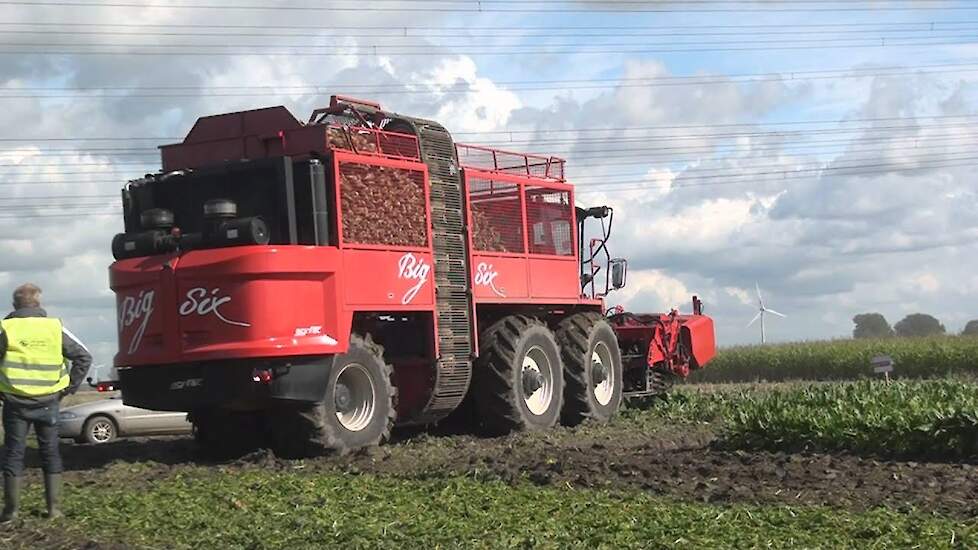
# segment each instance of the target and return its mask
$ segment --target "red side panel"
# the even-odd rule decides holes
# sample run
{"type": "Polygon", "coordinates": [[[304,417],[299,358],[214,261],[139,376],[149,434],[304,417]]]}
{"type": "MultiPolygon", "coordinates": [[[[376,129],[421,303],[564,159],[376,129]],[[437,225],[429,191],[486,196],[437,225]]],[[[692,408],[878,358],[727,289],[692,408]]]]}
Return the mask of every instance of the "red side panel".
{"type": "Polygon", "coordinates": [[[174,281],[170,267],[175,256],[156,256],[115,262],[110,268],[111,286],[116,295],[119,343],[116,365],[125,365],[132,361],[151,363],[164,361],[171,357],[176,345],[174,333],[166,329],[176,323],[176,312],[164,306],[175,301],[174,281]]]}
{"type": "Polygon", "coordinates": [[[115,262],[110,269],[111,286],[116,293],[119,310],[120,350],[115,359],[115,366],[187,362],[205,360],[341,353],[347,349],[352,314],[344,312],[338,297],[342,295],[341,254],[336,248],[291,246],[249,246],[188,252],[179,258],[139,258],[115,262]]]}
{"type": "Polygon", "coordinates": [[[346,287],[345,300],[350,308],[370,310],[421,310],[434,308],[434,278],[433,255],[428,251],[398,252],[348,249],[343,251],[343,265],[344,273],[353,274],[346,287]]]}
{"type": "Polygon", "coordinates": [[[577,299],[581,293],[579,269],[579,264],[576,258],[548,258],[532,257],[528,260],[530,275],[530,287],[531,295],[537,299],[556,299],[560,300],[577,299]]]}
{"type": "Polygon", "coordinates": [[[474,253],[471,257],[474,295],[477,301],[498,301],[506,299],[525,300],[529,297],[529,277],[525,258],[521,256],[497,256],[474,253]]]}

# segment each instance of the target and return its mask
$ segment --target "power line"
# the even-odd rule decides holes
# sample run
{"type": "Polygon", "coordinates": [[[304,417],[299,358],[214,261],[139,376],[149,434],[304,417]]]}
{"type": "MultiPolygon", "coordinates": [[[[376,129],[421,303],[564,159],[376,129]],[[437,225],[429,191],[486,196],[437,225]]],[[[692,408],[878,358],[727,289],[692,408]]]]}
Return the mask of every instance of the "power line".
{"type": "MultiPolygon", "coordinates": [[[[638,157],[655,159],[661,156],[678,160],[680,155],[699,155],[742,152],[778,151],[788,154],[797,149],[819,149],[825,147],[852,147],[858,145],[876,143],[890,150],[909,151],[954,146],[957,141],[965,140],[967,145],[973,141],[975,134],[970,132],[960,134],[919,136],[913,135],[867,136],[838,139],[810,140],[799,142],[764,144],[713,144],[669,146],[626,147],[622,144],[656,141],[660,136],[633,138],[612,137],[579,141],[567,140],[553,141],[543,140],[537,141],[529,140],[520,143],[542,147],[547,144],[586,145],[569,149],[563,149],[553,146],[538,150],[542,155],[574,154],[569,160],[569,167],[582,166],[581,160],[638,157]],[[596,145],[613,145],[609,148],[593,147],[596,145]],[[908,141],[913,142],[900,146],[896,145],[908,141]]],[[[55,168],[96,167],[109,168],[131,166],[135,167],[157,165],[158,157],[149,153],[140,153],[147,159],[128,161],[17,163],[0,164],[1,168],[55,168]]],[[[40,172],[36,170],[28,172],[7,172],[6,175],[27,175],[92,174],[105,172],[40,172]]],[[[708,134],[697,134],[692,136],[667,136],[665,138],[712,137],[708,134]]],[[[918,130],[931,128],[925,127],[896,127],[900,129],[918,130]]],[[[768,134],[772,137],[783,137],[783,133],[768,134]]],[[[968,125],[945,125],[945,127],[972,126],[968,125]]],[[[41,155],[37,160],[43,160],[47,156],[41,155]]],[[[714,134],[725,137],[731,134],[714,134]]],[[[733,134],[738,137],[744,134],[733,134]]]]}
{"type": "MultiPolygon", "coordinates": [[[[860,161],[860,164],[843,165],[834,161],[832,165],[827,167],[805,168],[787,168],[783,163],[773,164],[750,164],[732,167],[694,168],[696,175],[685,176],[689,179],[736,178],[760,176],[774,174],[782,175],[803,172],[830,172],[855,168],[876,168],[899,165],[894,162],[886,162],[871,164],[861,163],[865,161],[886,160],[882,157],[849,158],[848,161],[860,161]],[[782,168],[771,172],[767,172],[763,170],[769,168],[782,168]],[[711,174],[704,175],[704,171],[711,174]],[[759,169],[762,171],[751,171],[759,169]]],[[[959,156],[963,155],[972,155],[976,152],[972,150],[967,150],[953,153],[920,155],[921,156],[901,156],[900,162],[924,162],[936,163],[934,167],[940,167],[943,163],[978,159],[974,156],[959,156]]],[[[32,185],[37,184],[30,182],[0,182],[0,185],[32,185]]],[[[609,185],[623,182],[603,180],[600,185],[609,185]]],[[[578,183],[581,188],[596,184],[578,183]]],[[[591,178],[604,178],[606,175],[592,175],[591,178]]],[[[737,160],[759,160],[758,158],[737,160]]],[[[587,175],[576,180],[586,179],[587,175]]],[[[631,179],[623,183],[632,183],[631,179]]]]}
{"type": "MultiPolygon", "coordinates": [[[[526,49],[503,51],[468,50],[447,52],[435,51],[380,51],[378,46],[347,46],[351,51],[326,52],[322,51],[308,51],[313,47],[309,46],[300,49],[265,51],[154,51],[114,50],[0,50],[0,55],[126,55],[149,56],[216,56],[220,57],[237,56],[346,57],[358,57],[387,55],[391,56],[424,57],[451,55],[463,55],[471,57],[506,56],[587,55],[695,53],[773,50],[790,50],[876,48],[898,48],[919,46],[962,45],[975,44],[978,35],[969,35],[967,40],[959,40],[928,42],[888,42],[884,40],[879,43],[842,45],[836,44],[819,44],[797,45],[797,41],[787,42],[783,45],[768,44],[763,46],[631,49],[582,50],[578,49],[565,50],[551,49],[526,49]]],[[[98,47],[121,47],[112,45],[101,45],[98,47]]],[[[3,47],[13,47],[17,44],[8,44],[3,47]]],[[[52,48],[62,44],[49,44],[52,48]]],[[[248,47],[264,47],[256,44],[248,47]]],[[[266,47],[282,47],[277,45],[270,45],[266,47]]]]}
{"type": "MultiPolygon", "coordinates": [[[[561,30],[574,32],[576,37],[587,31],[615,31],[615,37],[626,31],[654,32],[663,30],[693,32],[704,29],[744,30],[773,29],[790,33],[803,29],[821,30],[828,29],[855,29],[866,30],[865,27],[920,27],[927,30],[935,30],[940,27],[978,24],[977,20],[885,22],[778,23],[768,24],[714,24],[694,26],[690,25],[588,25],[584,26],[562,25],[558,28],[552,26],[507,26],[503,25],[481,26],[466,26],[463,31],[439,26],[415,26],[386,24],[382,26],[358,25],[339,26],[301,23],[285,25],[263,24],[230,24],[180,23],[180,29],[218,29],[285,30],[289,31],[302,30],[332,31],[337,30],[360,31],[377,31],[384,34],[378,36],[390,36],[395,30],[405,34],[415,32],[448,32],[457,33],[449,36],[467,36],[469,31],[486,32],[508,31],[512,32],[541,31],[548,35],[561,30]]],[[[173,29],[174,24],[82,22],[72,21],[50,22],[4,21],[0,25],[14,26],[96,27],[149,29],[154,28],[173,29]]]]}
{"type": "MultiPolygon", "coordinates": [[[[593,127],[521,130],[499,130],[460,132],[452,132],[453,136],[523,135],[532,134],[564,134],[571,133],[653,131],[667,129],[691,129],[734,128],[764,126],[798,126],[902,121],[970,119],[978,118],[978,114],[935,114],[929,115],[877,117],[842,119],[832,119],[727,123],[638,126],[593,127]]],[[[0,137],[0,142],[22,142],[37,143],[41,142],[122,141],[152,141],[161,143],[182,140],[184,137],[162,136],[102,136],[94,137],[72,136],[62,137],[0,137]]],[[[781,134],[783,130],[766,132],[714,134],[695,134],[694,137],[747,137],[761,135],[781,134]]],[[[908,129],[938,127],[943,126],[923,124],[898,127],[908,129]]],[[[867,127],[844,129],[839,130],[874,130],[889,129],[894,127],[867,127]]],[[[954,124],[955,128],[965,124],[954,124]]],[[[503,144],[514,143],[504,141],[503,144]]],[[[795,133],[800,131],[790,130],[795,133]]]]}
{"type": "MultiPolygon", "coordinates": [[[[564,86],[574,84],[609,83],[621,82],[626,83],[669,83],[677,81],[728,78],[776,77],[786,80],[792,80],[813,75],[829,75],[837,73],[862,73],[867,72],[873,75],[881,75],[893,71],[912,71],[936,69],[944,69],[973,68],[978,67],[978,61],[956,63],[946,63],[925,65],[864,67],[856,67],[800,71],[772,71],[760,73],[739,73],[708,75],[687,75],[644,77],[622,77],[563,79],[503,80],[494,82],[496,86],[552,85],[564,86]]],[[[305,90],[331,88],[354,89],[367,92],[379,90],[404,89],[410,86],[432,86],[440,83],[434,81],[421,81],[408,84],[396,84],[332,83],[312,84],[214,85],[203,86],[193,85],[121,86],[37,86],[6,88],[10,91],[92,91],[109,90],[132,91],[157,90],[236,90],[240,89],[269,90],[305,90]]]]}
{"type": "MultiPolygon", "coordinates": [[[[922,138],[915,136],[897,136],[866,138],[855,138],[816,140],[807,140],[803,142],[779,143],[769,145],[746,143],[690,145],[671,147],[654,147],[638,151],[648,151],[640,156],[644,158],[656,158],[660,156],[695,155],[729,153],[749,153],[773,151],[782,151],[787,154],[799,149],[815,149],[815,155],[825,149],[846,148],[845,152],[882,150],[880,147],[895,151],[929,149],[969,145],[976,142],[978,134],[970,132],[946,136],[929,136],[922,138]],[[870,149],[854,148],[861,145],[870,145],[870,149]],[[898,145],[909,140],[912,144],[898,145]],[[954,143],[964,140],[963,144],[954,143]]],[[[159,156],[151,153],[109,153],[101,152],[97,155],[117,157],[141,156],[146,158],[146,164],[158,163],[159,156]]],[[[76,156],[87,156],[91,154],[73,150],[69,153],[57,153],[45,152],[43,157],[76,156]]],[[[580,166],[579,160],[592,151],[584,150],[568,159],[568,167],[580,166]]],[[[75,163],[52,163],[51,166],[70,166],[75,163]]],[[[6,154],[12,154],[0,151],[0,158],[6,154]]],[[[640,155],[623,155],[627,157],[640,155]]],[[[608,142],[615,143],[610,138],[608,142]]]]}
{"type": "MultiPolygon", "coordinates": [[[[733,175],[720,174],[694,175],[681,174],[675,181],[679,183],[672,185],[653,185],[639,180],[617,181],[576,185],[577,194],[614,193],[657,189],[680,190],[687,188],[714,186],[740,185],[753,182],[770,183],[777,181],[792,181],[817,180],[827,171],[839,176],[856,175],[877,175],[898,172],[910,172],[940,168],[969,167],[978,166],[974,161],[978,158],[973,156],[928,164],[913,166],[902,166],[892,163],[884,163],[802,169],[744,173],[733,175]],[[808,173],[818,174],[813,176],[796,177],[808,173]],[[723,178],[726,181],[711,181],[723,178]]],[[[69,217],[81,214],[64,214],[55,216],[69,217]]],[[[105,215],[118,215],[118,212],[102,214],[105,215]]],[[[29,218],[33,216],[24,215],[19,217],[29,218]]],[[[49,206],[49,208],[57,208],[60,206],[49,206]]]]}
{"type": "MultiPolygon", "coordinates": [[[[281,48],[325,49],[343,51],[356,48],[369,49],[384,53],[401,53],[386,51],[390,49],[443,48],[455,48],[471,46],[471,42],[455,43],[378,44],[372,43],[359,43],[355,45],[302,43],[296,44],[277,43],[273,44],[255,43],[217,43],[189,42],[170,43],[148,42],[37,42],[18,41],[14,42],[0,42],[1,47],[67,47],[90,48],[254,48],[262,49],[281,48]]],[[[674,38],[663,42],[650,42],[645,36],[641,42],[606,42],[584,43],[579,41],[554,43],[549,41],[539,46],[548,47],[572,47],[579,48],[604,47],[639,47],[676,45],[685,46],[722,46],[748,44],[776,45],[780,44],[835,43],[872,42],[874,46],[886,46],[888,41],[924,41],[955,39],[971,39],[977,37],[973,29],[956,29],[943,32],[958,33],[949,35],[931,36],[899,36],[839,37],[827,38],[823,35],[817,38],[802,38],[795,34],[788,38],[756,39],[753,35],[751,40],[716,40],[697,42],[677,42],[674,38]]],[[[481,48],[523,48],[528,46],[519,44],[506,43],[502,44],[480,44],[481,48]]],[[[909,42],[905,46],[917,43],[909,42]]],[[[843,44],[847,46],[859,44],[843,44]]]]}
{"type": "MultiPolygon", "coordinates": [[[[493,39],[510,37],[523,39],[536,38],[626,38],[675,37],[679,38],[744,36],[755,37],[761,36],[846,34],[935,33],[961,32],[978,30],[974,27],[958,26],[953,28],[897,28],[817,30],[722,31],[702,32],[655,32],[629,33],[621,31],[613,32],[587,32],[594,30],[589,28],[572,32],[559,32],[567,28],[551,29],[544,33],[531,34],[525,31],[504,33],[478,34],[470,32],[433,33],[436,29],[431,29],[424,34],[409,34],[407,26],[402,34],[392,34],[390,28],[384,29],[383,33],[360,33],[326,34],[322,32],[297,32],[281,33],[259,32],[232,32],[126,31],[109,31],[103,30],[91,31],[58,29],[58,36],[120,36],[151,37],[192,37],[225,38],[229,37],[270,38],[328,38],[332,39],[367,38],[394,40],[418,39],[465,38],[493,39]]],[[[50,34],[51,30],[40,30],[0,29],[0,34],[19,35],[50,34]]],[[[0,27],[11,23],[0,23],[0,27]]],[[[214,28],[235,28],[215,26],[214,28]]],[[[255,27],[265,29],[269,27],[255,27]]]]}
{"type": "MultiPolygon", "coordinates": [[[[718,155],[732,153],[746,153],[773,152],[782,154],[777,157],[795,154],[796,149],[817,149],[807,154],[813,155],[833,153],[838,154],[869,152],[894,152],[960,148],[973,146],[977,136],[974,132],[958,136],[932,137],[921,140],[922,144],[916,143],[918,138],[914,137],[915,143],[904,145],[893,144],[893,141],[908,138],[881,138],[877,144],[869,148],[856,148],[861,142],[849,140],[825,140],[825,142],[763,145],[759,146],[751,144],[709,145],[682,147],[660,147],[593,149],[579,150],[573,157],[568,159],[568,168],[584,165],[580,161],[599,159],[644,158],[651,162],[699,160],[705,155],[718,155]],[[819,151],[824,147],[835,148],[844,148],[844,151],[819,151]]],[[[70,168],[82,166],[104,166],[110,168],[114,167],[155,165],[159,162],[156,158],[143,161],[116,161],[97,163],[82,163],[2,164],[1,168],[70,168]]],[[[555,154],[563,152],[573,153],[574,151],[546,150],[555,154]]],[[[756,159],[756,156],[748,156],[743,159],[756,159]]],[[[49,171],[39,175],[53,175],[49,171]]],[[[13,175],[26,175],[18,172],[13,175]]]]}
{"type": "MultiPolygon", "coordinates": [[[[649,185],[637,180],[630,182],[619,182],[623,185],[600,190],[598,185],[577,185],[576,195],[601,193],[608,194],[626,192],[662,189],[677,190],[688,188],[739,185],[758,181],[757,174],[746,174],[739,177],[750,177],[750,180],[723,181],[687,182],[688,179],[702,179],[683,175],[676,179],[679,183],[675,185],[649,185]],[[630,188],[627,184],[634,184],[630,188]]],[[[865,175],[875,175],[910,172],[940,168],[973,167],[978,165],[974,161],[949,164],[908,167],[900,167],[890,166],[885,169],[853,170],[849,172],[834,174],[838,176],[865,175]]],[[[773,183],[779,181],[817,181],[821,178],[820,174],[801,177],[791,176],[791,172],[780,171],[771,173],[775,178],[761,178],[760,183],[773,183]]],[[[704,176],[705,179],[716,180],[711,176],[704,176]]]]}
{"type": "MultiPolygon", "coordinates": [[[[377,0],[370,5],[350,6],[269,5],[243,4],[181,4],[154,2],[138,3],[113,1],[93,2],[83,2],[64,0],[16,1],[3,0],[0,5],[44,7],[160,8],[168,9],[303,12],[378,12],[401,13],[550,13],[564,14],[573,13],[602,13],[625,14],[650,13],[793,13],[816,12],[910,12],[942,10],[947,11],[970,11],[978,8],[965,6],[933,6],[907,5],[881,7],[877,6],[852,6],[853,2],[819,2],[812,0],[805,2],[780,2],[794,4],[799,7],[695,7],[646,7],[638,8],[625,6],[640,5],[644,2],[610,2],[606,0],[602,4],[592,3],[588,8],[570,7],[565,5],[581,5],[572,1],[554,2],[543,0],[483,0],[479,2],[466,2],[471,7],[450,7],[460,2],[442,0],[438,3],[447,5],[432,7],[376,7],[377,0]],[[545,5],[555,3],[565,4],[560,8],[501,8],[493,6],[513,4],[524,6],[528,4],[545,5]],[[826,7],[826,4],[845,4],[837,7],[826,7]]],[[[754,5],[765,2],[725,2],[717,0],[683,0],[683,4],[704,5],[743,4],[754,5]]],[[[929,0],[918,0],[918,3],[925,3],[929,0]]],[[[415,0],[416,4],[426,0],[415,0]]]]}
{"type": "MultiPolygon", "coordinates": [[[[900,72],[869,72],[833,75],[807,76],[798,74],[782,75],[755,75],[761,78],[733,79],[726,76],[711,80],[704,77],[691,77],[687,79],[661,82],[649,79],[644,83],[617,80],[613,79],[593,79],[594,82],[607,82],[609,84],[575,85],[572,80],[561,86],[542,86],[538,85],[512,86],[499,82],[494,84],[503,90],[517,92],[571,90],[650,88],[658,87],[745,84],[761,82],[784,82],[833,79],[850,79],[880,77],[978,72],[978,64],[973,64],[966,68],[924,71],[919,69],[912,69],[900,72]]],[[[214,93],[201,91],[194,93],[103,93],[107,91],[122,92],[127,88],[78,88],[79,91],[104,91],[100,94],[82,95],[76,94],[24,93],[3,93],[25,90],[52,90],[44,88],[28,88],[0,89],[0,99],[61,99],[68,98],[80,100],[151,98],[155,99],[213,97],[268,97],[268,92],[248,92],[214,93]]],[[[273,86],[242,86],[248,89],[268,89],[290,97],[323,95],[322,88],[384,96],[428,94],[435,93],[430,89],[410,89],[413,85],[401,85],[402,89],[346,90],[344,85],[309,85],[277,88],[273,86]],[[293,91],[303,89],[316,91],[293,91]]],[[[439,94],[467,94],[478,90],[478,88],[466,87],[462,89],[453,88],[438,90],[439,94]]],[[[133,87],[128,89],[152,89],[152,87],[133,87]]]]}

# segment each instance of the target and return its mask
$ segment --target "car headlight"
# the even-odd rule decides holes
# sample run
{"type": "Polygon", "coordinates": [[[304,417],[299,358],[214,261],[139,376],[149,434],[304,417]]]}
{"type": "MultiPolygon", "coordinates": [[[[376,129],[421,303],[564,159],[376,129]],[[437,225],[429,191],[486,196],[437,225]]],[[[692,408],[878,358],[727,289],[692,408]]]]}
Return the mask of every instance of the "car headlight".
{"type": "Polygon", "coordinates": [[[64,420],[69,420],[78,418],[80,416],[75,413],[68,411],[63,411],[59,413],[59,419],[64,420]]]}

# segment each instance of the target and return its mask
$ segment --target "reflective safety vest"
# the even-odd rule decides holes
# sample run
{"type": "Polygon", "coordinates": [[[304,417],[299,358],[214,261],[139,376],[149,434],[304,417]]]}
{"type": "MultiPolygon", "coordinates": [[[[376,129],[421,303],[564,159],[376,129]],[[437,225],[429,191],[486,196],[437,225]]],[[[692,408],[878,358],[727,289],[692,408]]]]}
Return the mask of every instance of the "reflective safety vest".
{"type": "Polygon", "coordinates": [[[0,327],[6,336],[7,344],[6,353],[0,365],[0,392],[29,397],[43,396],[59,392],[69,386],[69,376],[62,350],[62,325],[59,319],[40,317],[29,318],[13,318],[0,321],[0,327]]]}

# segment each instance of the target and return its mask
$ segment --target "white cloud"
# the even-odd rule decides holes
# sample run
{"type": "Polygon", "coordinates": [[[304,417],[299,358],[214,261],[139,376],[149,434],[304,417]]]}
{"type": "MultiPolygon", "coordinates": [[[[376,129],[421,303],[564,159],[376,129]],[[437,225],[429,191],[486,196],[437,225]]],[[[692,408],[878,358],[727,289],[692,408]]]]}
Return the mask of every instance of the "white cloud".
{"type": "MultiPolygon", "coordinates": [[[[7,137],[141,136],[161,139],[127,142],[57,142],[34,145],[3,144],[0,164],[18,164],[0,171],[5,196],[18,200],[34,195],[116,195],[124,180],[158,166],[155,146],[183,135],[198,116],[285,103],[299,119],[337,93],[376,99],[392,110],[438,120],[455,132],[596,128],[606,131],[559,135],[571,143],[554,144],[554,134],[519,134],[518,139],[550,140],[500,147],[556,153],[568,159],[568,172],[585,184],[578,188],[579,203],[614,205],[617,212],[611,250],[632,260],[629,287],[608,301],[625,300],[633,310],[685,309],[694,291],[707,299],[722,343],[757,340],[755,331],[742,328],[752,314],[754,281],[789,318],[769,327],[773,338],[800,339],[848,334],[854,313],[880,310],[893,322],[916,309],[934,313],[950,324],[978,316],[978,281],[974,250],[978,241],[973,166],[951,161],[970,150],[972,127],[921,119],[918,129],[896,133],[873,128],[845,137],[874,138],[873,146],[798,149],[809,142],[804,135],[742,136],[724,140],[691,136],[736,124],[739,132],[771,130],[770,121],[974,113],[977,96],[973,74],[887,78],[738,83],[715,74],[789,69],[912,64],[920,59],[880,49],[854,50],[841,57],[752,52],[637,59],[580,55],[546,59],[471,57],[440,47],[441,55],[363,57],[354,52],[385,40],[340,38],[325,30],[310,43],[346,46],[339,56],[134,56],[0,57],[0,85],[12,90],[38,86],[186,87],[181,97],[92,99],[3,99],[0,121],[7,137]],[[691,74],[707,75],[713,84],[516,93],[496,84],[504,80],[591,78],[659,79],[691,74]],[[830,168],[805,176],[730,178],[729,174],[758,172],[759,165],[789,172],[797,166],[830,168]],[[891,163],[869,174],[848,174],[837,167],[891,163]],[[98,148],[138,148],[145,156],[79,151],[98,148]],[[362,86],[404,86],[388,93],[361,93],[362,86]],[[698,154],[668,153],[686,148],[698,154]],[[253,86],[273,86],[256,94],[253,86]],[[335,84],[357,84],[347,91],[335,84]]],[[[1,287],[33,279],[44,287],[46,298],[106,361],[115,344],[112,299],[106,280],[110,236],[121,228],[121,218],[74,215],[67,209],[43,208],[20,213],[60,215],[56,218],[0,217],[1,287]]],[[[85,7],[85,20],[161,24],[177,30],[201,21],[199,10],[126,8],[85,7]]],[[[397,28],[422,24],[395,13],[356,14],[330,13],[329,26],[397,28]]],[[[222,10],[220,25],[309,24],[306,14],[222,10]]],[[[10,9],[9,21],[66,21],[67,9],[10,9]]],[[[466,21],[429,13],[422,25],[462,29],[466,21]]],[[[965,49],[929,50],[928,55],[961,56],[965,49]]],[[[86,41],[118,42],[120,38],[105,34],[86,41]]],[[[502,17],[493,20],[501,26],[513,23],[502,17]]]]}
{"type": "Polygon", "coordinates": [[[925,273],[912,278],[911,281],[912,287],[922,292],[929,293],[935,293],[940,289],[941,285],[937,277],[931,273],[925,273]]]}
{"type": "Polygon", "coordinates": [[[631,311],[650,311],[667,312],[674,308],[684,307],[691,300],[692,294],[682,281],[655,270],[633,270],[628,273],[628,282],[626,287],[609,298],[610,303],[620,303],[631,311]]]}

